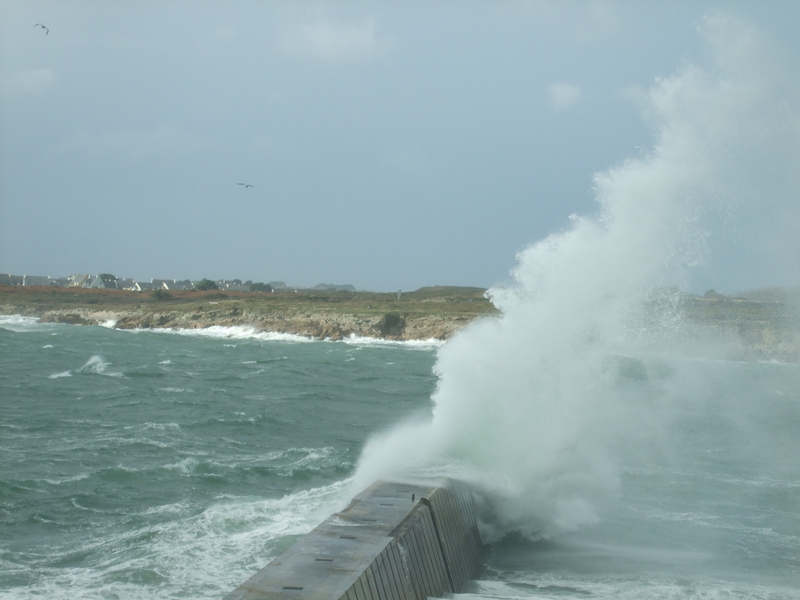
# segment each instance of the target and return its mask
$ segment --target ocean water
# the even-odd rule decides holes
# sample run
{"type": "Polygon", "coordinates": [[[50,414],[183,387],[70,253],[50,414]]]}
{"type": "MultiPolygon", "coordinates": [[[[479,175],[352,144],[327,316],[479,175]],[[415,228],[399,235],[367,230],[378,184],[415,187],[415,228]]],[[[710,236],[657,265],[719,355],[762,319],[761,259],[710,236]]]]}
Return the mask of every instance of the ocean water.
{"type": "MultiPolygon", "coordinates": [[[[326,342],[253,335],[236,329],[175,333],[36,323],[34,319],[5,316],[0,325],[0,598],[220,598],[352,497],[359,456],[370,438],[404,421],[430,421],[438,378],[432,370],[440,347],[434,344],[384,344],[361,340],[326,342]]],[[[800,369],[797,365],[651,357],[617,362],[613,389],[650,407],[650,429],[618,439],[610,452],[619,475],[618,487],[598,512],[596,520],[557,534],[533,535],[508,530],[490,540],[483,575],[459,597],[491,598],[800,598],[800,369]]],[[[490,492],[481,500],[485,534],[498,522],[490,492]]]]}
{"type": "Polygon", "coordinates": [[[266,339],[243,330],[206,330],[202,335],[43,324],[29,318],[1,317],[0,330],[0,598],[218,598],[233,589],[294,540],[340,507],[349,492],[348,481],[367,437],[405,415],[430,412],[433,352],[431,344],[403,345],[362,342],[319,343],[297,338],[266,339]]]}

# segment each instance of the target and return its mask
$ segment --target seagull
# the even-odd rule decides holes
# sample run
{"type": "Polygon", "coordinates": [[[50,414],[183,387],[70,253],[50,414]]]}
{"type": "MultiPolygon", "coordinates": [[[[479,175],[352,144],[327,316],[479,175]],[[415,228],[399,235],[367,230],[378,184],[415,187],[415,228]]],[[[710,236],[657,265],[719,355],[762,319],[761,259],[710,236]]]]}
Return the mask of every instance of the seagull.
{"type": "Polygon", "coordinates": [[[45,24],[38,23],[33,26],[35,27],[40,27],[46,31],[46,35],[49,34],[49,28],[44,25],[45,24]]]}
{"type": "Polygon", "coordinates": [[[246,187],[244,188],[250,188],[254,187],[253,185],[244,183],[237,183],[237,185],[244,186],[246,187]]]}

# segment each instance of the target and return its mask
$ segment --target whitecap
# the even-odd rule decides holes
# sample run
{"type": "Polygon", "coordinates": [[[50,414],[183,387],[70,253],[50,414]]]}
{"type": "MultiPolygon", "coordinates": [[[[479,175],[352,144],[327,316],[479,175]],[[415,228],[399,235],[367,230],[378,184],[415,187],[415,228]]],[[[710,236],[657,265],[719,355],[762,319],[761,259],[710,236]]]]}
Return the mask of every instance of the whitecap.
{"type": "Polygon", "coordinates": [[[72,372],[68,370],[60,373],[55,373],[48,376],[49,379],[55,379],[67,377],[72,377],[72,372]]]}
{"type": "Polygon", "coordinates": [[[77,370],[78,373],[92,373],[112,377],[123,377],[124,375],[118,372],[107,372],[106,369],[111,364],[102,357],[98,355],[93,355],[82,367],[77,370]]]}
{"type": "Polygon", "coordinates": [[[39,329],[52,327],[54,324],[41,324],[37,317],[31,317],[19,315],[0,315],[0,328],[17,333],[24,333],[33,331],[39,329]]]}
{"type": "Polygon", "coordinates": [[[390,340],[382,338],[375,338],[351,334],[340,341],[349,345],[382,347],[402,347],[414,349],[429,350],[441,347],[446,343],[444,340],[433,338],[422,340],[390,340]]]}
{"type": "Polygon", "coordinates": [[[61,479],[44,479],[45,482],[52,485],[61,485],[65,483],[69,483],[84,480],[89,478],[91,474],[85,473],[61,479]]]}
{"type": "Polygon", "coordinates": [[[316,341],[313,338],[292,334],[257,331],[254,327],[240,326],[212,326],[207,328],[197,329],[163,329],[133,330],[134,331],[151,331],[155,333],[162,333],[178,335],[213,338],[220,339],[240,339],[244,340],[249,339],[265,341],[304,342],[316,341]]]}

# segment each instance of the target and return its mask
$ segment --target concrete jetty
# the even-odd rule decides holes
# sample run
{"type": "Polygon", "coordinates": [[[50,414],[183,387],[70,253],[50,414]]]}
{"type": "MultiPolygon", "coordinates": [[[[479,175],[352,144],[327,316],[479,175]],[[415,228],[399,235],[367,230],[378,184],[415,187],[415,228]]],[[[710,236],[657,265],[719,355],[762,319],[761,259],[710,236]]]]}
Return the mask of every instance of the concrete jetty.
{"type": "Polygon", "coordinates": [[[446,480],[433,484],[412,484],[378,481],[356,496],[345,509],[333,515],[227,596],[224,600],[422,600],[460,591],[465,581],[477,577],[482,563],[482,548],[476,521],[471,491],[461,482],[446,480]]]}

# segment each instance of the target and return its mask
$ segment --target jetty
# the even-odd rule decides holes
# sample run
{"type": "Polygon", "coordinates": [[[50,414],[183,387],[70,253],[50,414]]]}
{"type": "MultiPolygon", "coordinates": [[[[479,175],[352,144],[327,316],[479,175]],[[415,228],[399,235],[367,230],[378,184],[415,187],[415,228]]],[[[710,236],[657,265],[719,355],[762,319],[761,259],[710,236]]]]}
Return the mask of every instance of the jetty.
{"type": "Polygon", "coordinates": [[[482,564],[482,547],[476,519],[472,492],[463,482],[444,480],[433,484],[378,481],[356,496],[345,509],[334,514],[228,595],[223,600],[424,600],[460,591],[466,581],[477,578],[482,564]]]}

